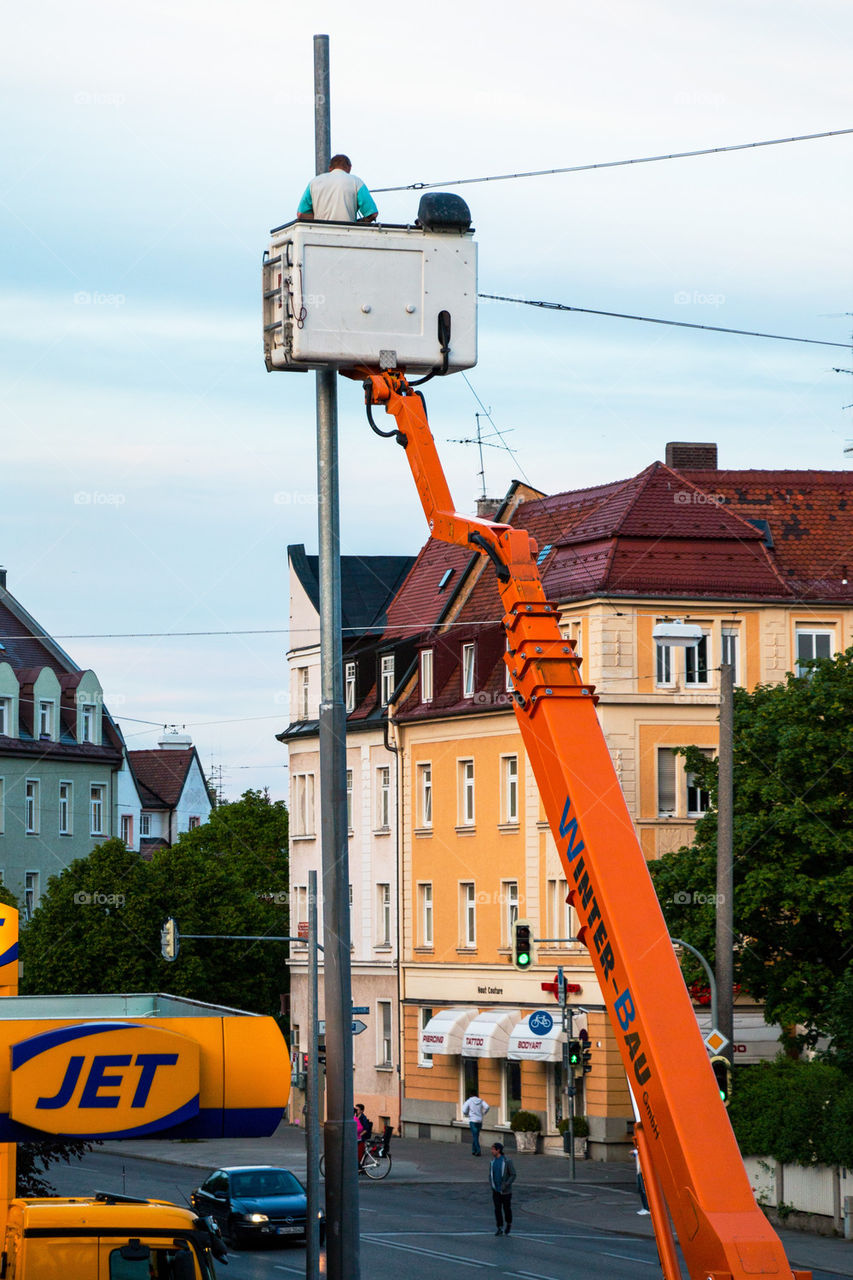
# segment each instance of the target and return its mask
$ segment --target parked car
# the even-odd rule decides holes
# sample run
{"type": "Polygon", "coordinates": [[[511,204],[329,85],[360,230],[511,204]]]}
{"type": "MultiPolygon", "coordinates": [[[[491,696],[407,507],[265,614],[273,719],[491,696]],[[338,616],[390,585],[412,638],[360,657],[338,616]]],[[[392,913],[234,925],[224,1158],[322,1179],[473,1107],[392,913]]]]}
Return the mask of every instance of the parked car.
{"type": "MultiPolygon", "coordinates": [[[[191,1195],[192,1208],[201,1216],[213,1216],[233,1249],[271,1239],[306,1241],[307,1199],[305,1188],[291,1171],[273,1166],[239,1166],[217,1169],[191,1195]]],[[[320,1211],[320,1242],[325,1242],[325,1215],[320,1211]]]]}

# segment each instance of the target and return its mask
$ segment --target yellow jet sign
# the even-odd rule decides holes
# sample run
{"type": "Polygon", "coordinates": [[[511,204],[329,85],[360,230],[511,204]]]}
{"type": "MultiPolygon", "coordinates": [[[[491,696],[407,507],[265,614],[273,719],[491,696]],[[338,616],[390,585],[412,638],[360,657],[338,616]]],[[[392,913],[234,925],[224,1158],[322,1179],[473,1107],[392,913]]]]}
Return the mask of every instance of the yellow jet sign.
{"type": "Polygon", "coordinates": [[[200,1046],[184,1036],[144,1024],[95,1022],[67,1026],[37,1034],[12,1046],[10,1118],[15,1122],[51,1134],[113,1138],[135,1138],[180,1124],[198,1115],[200,1046]]]}

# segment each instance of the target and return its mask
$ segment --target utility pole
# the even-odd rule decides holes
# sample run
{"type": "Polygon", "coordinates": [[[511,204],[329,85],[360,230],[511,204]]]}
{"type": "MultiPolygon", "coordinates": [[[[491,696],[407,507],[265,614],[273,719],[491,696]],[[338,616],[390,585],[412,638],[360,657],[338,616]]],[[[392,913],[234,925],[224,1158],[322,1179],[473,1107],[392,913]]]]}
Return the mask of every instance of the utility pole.
{"type": "Polygon", "coordinates": [[[732,1062],[733,1030],[733,697],[733,665],[724,663],[720,667],[720,688],[718,802],[715,966],[718,1008],[717,1027],[729,1044],[720,1052],[732,1062]]]}
{"type": "Polygon", "coordinates": [[[306,1280],[320,1280],[320,1245],[317,1209],[319,1202],[319,1161],[320,1157],[319,1124],[318,999],[317,870],[308,869],[308,935],[309,957],[308,1010],[309,1048],[306,1077],[306,1146],[307,1168],[306,1187],[309,1218],[306,1227],[306,1280]]]}
{"type": "MultiPolygon", "coordinates": [[[[346,722],[343,698],[337,387],[335,370],[326,368],[316,372],[320,639],[321,643],[321,694],[319,718],[322,865],[324,908],[324,979],[327,1065],[324,1137],[326,1177],[327,1273],[329,1280],[360,1280],[356,1131],[353,1121],[353,1062],[346,803],[346,722]]],[[[315,169],[318,174],[327,171],[331,157],[329,45],[328,35],[314,35],[315,169]]]]}

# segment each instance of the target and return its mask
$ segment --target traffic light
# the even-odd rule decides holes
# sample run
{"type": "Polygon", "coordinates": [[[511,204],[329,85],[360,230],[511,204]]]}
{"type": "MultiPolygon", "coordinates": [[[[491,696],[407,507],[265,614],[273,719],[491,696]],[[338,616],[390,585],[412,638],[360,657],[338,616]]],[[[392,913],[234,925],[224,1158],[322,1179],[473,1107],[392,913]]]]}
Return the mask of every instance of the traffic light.
{"type": "Polygon", "coordinates": [[[514,965],[520,969],[527,969],[532,965],[534,958],[533,950],[532,927],[529,921],[517,919],[512,924],[512,960],[514,965]]]}
{"type": "Polygon", "coordinates": [[[728,1059],[722,1056],[714,1056],[710,1060],[716,1083],[724,1106],[728,1107],[731,1095],[732,1079],[732,1069],[728,1059]]]}
{"type": "Polygon", "coordinates": [[[568,1058],[569,1064],[573,1071],[579,1071],[582,1065],[582,1045],[580,1040],[576,1039],[569,1040],[568,1051],[568,1058]]]}
{"type": "Polygon", "coordinates": [[[592,1069],[591,1061],[592,1051],[590,1043],[586,1041],[583,1042],[582,1065],[582,1069],[583,1075],[588,1074],[592,1069]]]}
{"type": "Polygon", "coordinates": [[[178,956],[180,944],[180,936],[175,918],[169,918],[161,928],[161,954],[165,960],[174,961],[178,956]]]}

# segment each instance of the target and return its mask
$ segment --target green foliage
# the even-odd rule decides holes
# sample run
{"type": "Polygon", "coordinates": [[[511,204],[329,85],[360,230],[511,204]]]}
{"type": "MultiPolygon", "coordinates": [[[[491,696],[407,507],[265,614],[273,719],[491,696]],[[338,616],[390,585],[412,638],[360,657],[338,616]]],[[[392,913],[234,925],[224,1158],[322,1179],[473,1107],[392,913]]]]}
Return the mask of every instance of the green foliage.
{"type": "Polygon", "coordinates": [[[773,1062],[735,1069],[729,1115],[743,1155],[766,1156],[784,1163],[804,1165],[823,1164],[850,1167],[853,1157],[853,1082],[837,1068],[822,1062],[805,1062],[781,1058],[773,1062]]]}
{"type": "Polygon", "coordinates": [[[288,931],[287,891],[287,813],[283,802],[272,803],[264,793],[248,790],[240,801],[218,807],[206,824],[182,835],[173,848],[157,850],[149,863],[113,838],[50,880],[41,904],[21,936],[24,994],[169,991],[187,997],[268,1014],[279,1013],[279,993],[287,987],[284,944],[234,941],[184,941],[176,962],[165,962],[160,955],[160,927],[170,915],[176,919],[182,934],[286,935],[288,931]]]}
{"type": "Polygon", "coordinates": [[[541,1131],[542,1125],[540,1115],[523,1109],[515,1112],[510,1121],[510,1129],[514,1132],[530,1132],[537,1133],[541,1131]]]}
{"type": "MultiPolygon", "coordinates": [[[[576,1115],[573,1119],[573,1132],[575,1138],[589,1138],[589,1123],[586,1116],[576,1115]]],[[[568,1117],[565,1117],[557,1122],[557,1129],[560,1134],[564,1134],[568,1131],[569,1123],[568,1117]]]]}
{"type": "MultiPolygon", "coordinates": [[[[784,683],[734,691],[734,868],[735,978],[756,998],[764,1001],[768,1020],[822,1029],[853,950],[853,808],[848,800],[853,788],[853,653],[853,648],[832,660],[815,662],[809,679],[789,675],[784,683]]],[[[697,823],[694,844],[651,864],[651,871],[671,934],[685,938],[713,961],[716,878],[716,813],[714,809],[697,823]]],[[[687,765],[711,791],[711,805],[716,805],[716,765],[690,749],[684,752],[687,765]]]]}

